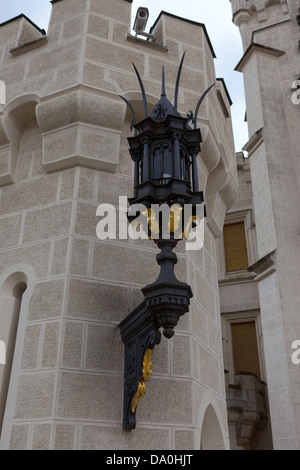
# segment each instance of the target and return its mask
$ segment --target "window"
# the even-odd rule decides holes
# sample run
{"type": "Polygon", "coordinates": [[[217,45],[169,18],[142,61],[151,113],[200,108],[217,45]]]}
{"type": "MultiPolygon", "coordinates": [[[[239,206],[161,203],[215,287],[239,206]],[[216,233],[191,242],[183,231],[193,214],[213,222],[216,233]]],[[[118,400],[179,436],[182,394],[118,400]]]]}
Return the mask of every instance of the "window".
{"type": "Polygon", "coordinates": [[[4,365],[0,365],[0,434],[1,436],[2,425],[7,398],[10,380],[12,366],[15,348],[16,338],[23,295],[27,287],[24,274],[22,273],[14,273],[8,277],[3,286],[1,294],[2,299],[0,315],[0,329],[1,341],[5,344],[6,354],[6,360],[4,365]]]}
{"type": "Polygon", "coordinates": [[[172,175],[172,156],[168,144],[162,142],[154,149],[153,158],[153,179],[170,178],[172,175]]]}
{"type": "Polygon", "coordinates": [[[234,367],[235,374],[241,372],[254,373],[259,379],[261,378],[259,362],[258,348],[257,343],[256,326],[254,321],[245,321],[247,322],[231,323],[232,344],[234,367]]]}
{"type": "Polygon", "coordinates": [[[224,235],[224,244],[225,256],[226,272],[231,272],[235,271],[244,270],[248,268],[249,264],[248,259],[246,238],[244,222],[240,222],[236,223],[230,224],[224,226],[223,237],[224,235]]]}
{"type": "Polygon", "coordinates": [[[240,372],[255,374],[260,380],[266,381],[264,366],[263,337],[259,310],[249,310],[249,311],[221,313],[223,342],[224,364],[225,369],[228,373],[228,379],[230,384],[234,384],[235,380],[236,374],[240,372]]]}

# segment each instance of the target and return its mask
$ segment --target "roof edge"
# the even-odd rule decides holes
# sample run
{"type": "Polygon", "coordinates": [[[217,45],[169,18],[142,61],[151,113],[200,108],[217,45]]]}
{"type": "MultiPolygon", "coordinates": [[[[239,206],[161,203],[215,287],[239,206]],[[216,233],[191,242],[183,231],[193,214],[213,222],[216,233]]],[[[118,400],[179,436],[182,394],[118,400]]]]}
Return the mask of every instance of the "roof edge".
{"type": "Polygon", "coordinates": [[[150,34],[152,32],[163,15],[173,18],[177,20],[183,21],[188,23],[202,28],[206,37],[209,46],[213,56],[213,58],[217,58],[207,31],[205,24],[184,18],[170,13],[163,10],[162,10],[153,25],[150,30],[150,34]]]}
{"type": "Polygon", "coordinates": [[[216,80],[222,82],[224,89],[226,95],[230,104],[231,107],[233,104],[233,102],[229,93],[228,89],[226,85],[225,79],[221,77],[222,78],[216,78],[216,80]]]}
{"type": "Polygon", "coordinates": [[[21,13],[21,14],[2,23],[0,23],[0,27],[2,27],[13,22],[23,18],[29,23],[38,31],[44,36],[46,35],[46,31],[45,30],[40,28],[31,20],[25,14],[21,13]]]}

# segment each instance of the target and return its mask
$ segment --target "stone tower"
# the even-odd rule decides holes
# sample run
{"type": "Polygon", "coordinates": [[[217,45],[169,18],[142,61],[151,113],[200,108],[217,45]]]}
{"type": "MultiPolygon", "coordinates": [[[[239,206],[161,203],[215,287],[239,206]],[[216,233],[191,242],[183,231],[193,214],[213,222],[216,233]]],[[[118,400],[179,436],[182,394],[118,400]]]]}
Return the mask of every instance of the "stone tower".
{"type": "Polygon", "coordinates": [[[300,176],[300,138],[299,129],[300,107],[291,100],[296,87],[294,83],[300,77],[299,44],[300,37],[299,22],[299,0],[271,0],[231,0],[234,22],[240,29],[244,50],[244,54],[236,69],[243,73],[244,77],[249,135],[249,140],[243,149],[248,152],[251,174],[258,254],[257,260],[249,269],[257,277],[264,349],[266,377],[268,389],[271,425],[274,449],[300,449],[300,408],[299,399],[300,369],[291,359],[293,351],[292,344],[300,338],[300,320],[299,315],[300,293],[299,289],[300,275],[300,224],[298,207],[300,176]]]}
{"type": "Polygon", "coordinates": [[[141,301],[141,288],[157,277],[158,270],[153,242],[148,241],[133,242],[127,237],[100,241],[96,235],[98,204],[108,203],[116,207],[120,218],[125,207],[119,207],[119,196],[133,196],[133,168],[127,143],[131,117],[119,95],[132,102],[138,115],[142,102],[137,79],[132,66],[133,61],[143,78],[150,108],[159,100],[162,64],[165,68],[167,95],[172,99],[178,65],[185,50],[186,54],[182,75],[178,107],[180,113],[193,108],[202,93],[215,81],[214,52],[204,25],[162,12],[153,26],[156,36],[155,43],[130,36],[131,0],[52,0],[52,13],[47,34],[23,15],[0,25],[1,70],[0,79],[6,84],[6,102],[0,107],[0,176],[1,212],[0,251],[0,338],[7,346],[6,366],[0,365],[0,401],[1,449],[204,449],[229,447],[222,350],[215,240],[222,231],[225,213],[231,206],[237,194],[237,175],[230,112],[230,100],[223,81],[219,80],[201,108],[198,122],[203,138],[202,152],[198,157],[199,188],[203,190],[207,209],[203,250],[187,251],[183,247],[178,250],[177,277],[191,285],[194,295],[189,313],[183,317],[173,339],[160,342],[153,355],[153,375],[147,386],[147,394],[138,406],[137,429],[129,434],[122,431],[123,349],[117,324],[141,301]]]}

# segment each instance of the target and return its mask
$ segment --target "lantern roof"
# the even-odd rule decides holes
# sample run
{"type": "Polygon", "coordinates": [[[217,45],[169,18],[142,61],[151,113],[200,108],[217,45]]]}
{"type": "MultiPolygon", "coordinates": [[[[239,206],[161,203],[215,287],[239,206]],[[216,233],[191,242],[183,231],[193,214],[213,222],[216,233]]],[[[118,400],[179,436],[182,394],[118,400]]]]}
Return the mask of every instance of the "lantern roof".
{"type": "Polygon", "coordinates": [[[165,84],[165,74],[164,67],[163,65],[162,72],[162,88],[161,97],[157,104],[155,106],[150,116],[150,118],[151,118],[156,121],[160,121],[165,120],[168,115],[173,115],[181,117],[181,116],[177,109],[168,99],[166,95],[165,84]]]}
{"type": "MultiPolygon", "coordinates": [[[[155,106],[150,116],[148,116],[147,101],[146,94],[143,82],[135,64],[133,64],[140,86],[142,94],[144,109],[144,119],[150,117],[153,121],[158,122],[165,121],[169,115],[180,117],[187,121],[185,125],[186,128],[191,130],[189,122],[193,123],[195,130],[197,127],[197,119],[200,106],[206,95],[215,84],[211,85],[202,95],[199,100],[194,113],[191,110],[184,119],[178,111],[178,99],[180,79],[185,55],[185,51],[180,63],[177,75],[174,98],[174,105],[170,102],[166,95],[165,78],[165,70],[163,65],[162,72],[162,87],[161,98],[155,106]]],[[[131,124],[131,128],[135,128],[137,124],[136,115],[134,110],[130,102],[122,96],[120,96],[125,102],[131,110],[133,118],[131,124]]],[[[135,136],[137,132],[137,129],[135,129],[135,136]]]]}

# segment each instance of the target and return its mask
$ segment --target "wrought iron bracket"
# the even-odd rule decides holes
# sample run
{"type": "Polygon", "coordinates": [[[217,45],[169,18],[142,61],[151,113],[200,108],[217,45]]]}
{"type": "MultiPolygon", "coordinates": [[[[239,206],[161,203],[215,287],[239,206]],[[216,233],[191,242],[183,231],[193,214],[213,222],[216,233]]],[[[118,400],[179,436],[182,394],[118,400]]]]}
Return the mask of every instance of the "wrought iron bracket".
{"type": "Polygon", "coordinates": [[[124,373],[123,418],[123,430],[130,431],[136,428],[136,413],[138,402],[146,395],[145,384],[150,378],[152,373],[152,353],[155,346],[161,342],[161,327],[165,337],[170,338],[174,335],[174,329],[182,315],[188,311],[190,299],[193,295],[190,286],[177,280],[174,273],[174,266],[177,262],[177,256],[172,251],[176,244],[176,240],[157,240],[157,245],[161,248],[161,252],[157,256],[157,260],[161,267],[160,274],[156,282],[143,288],[145,300],[124,319],[119,325],[122,340],[125,346],[124,373]]]}
{"type": "Polygon", "coordinates": [[[160,343],[161,338],[161,334],[151,315],[151,312],[147,309],[145,300],[119,324],[122,340],[125,345],[124,370],[123,412],[123,430],[128,432],[136,428],[136,411],[138,402],[145,396],[145,382],[150,379],[152,372],[152,353],[155,345],[160,343]]]}

